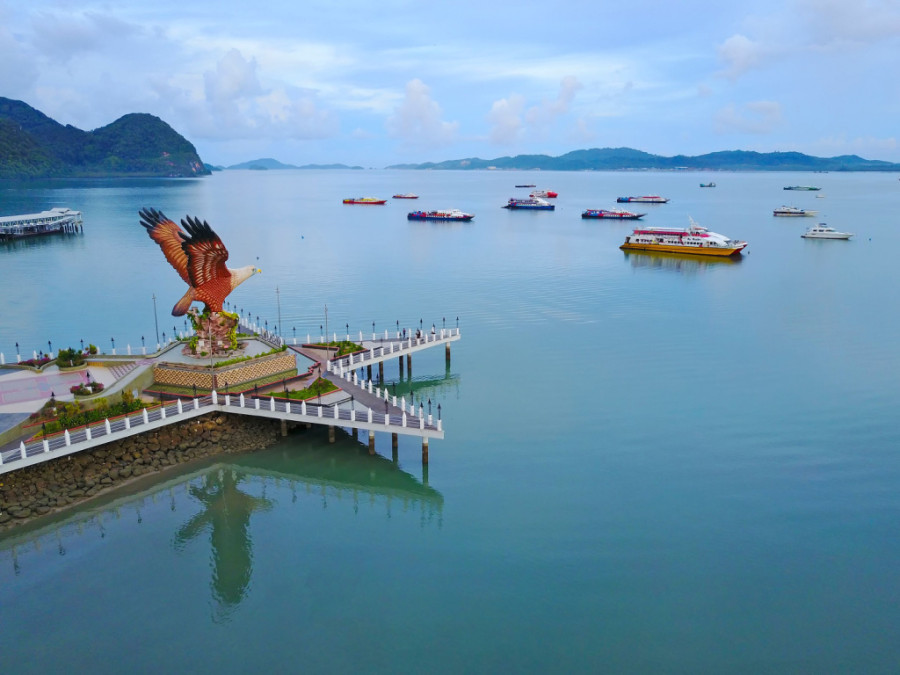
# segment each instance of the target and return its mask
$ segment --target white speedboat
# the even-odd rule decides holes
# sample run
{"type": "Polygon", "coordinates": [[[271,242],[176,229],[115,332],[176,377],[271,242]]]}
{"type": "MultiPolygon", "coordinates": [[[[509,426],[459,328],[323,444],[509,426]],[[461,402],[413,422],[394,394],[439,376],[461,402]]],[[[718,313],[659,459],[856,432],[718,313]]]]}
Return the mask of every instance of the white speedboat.
{"type": "Polygon", "coordinates": [[[806,238],[829,239],[839,239],[846,240],[854,235],[851,233],[840,232],[831,227],[829,227],[824,223],[820,223],[816,225],[809,227],[806,232],[800,236],[806,238]]]}

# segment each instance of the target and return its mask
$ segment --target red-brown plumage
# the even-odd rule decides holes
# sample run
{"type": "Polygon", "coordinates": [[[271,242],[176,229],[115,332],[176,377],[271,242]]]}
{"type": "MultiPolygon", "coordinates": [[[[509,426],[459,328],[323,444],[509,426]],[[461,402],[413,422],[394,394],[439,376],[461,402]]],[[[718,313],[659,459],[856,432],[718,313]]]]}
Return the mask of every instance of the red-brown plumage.
{"type": "Polygon", "coordinates": [[[157,210],[144,208],[140,211],[141,223],[148,231],[149,236],[160,245],[166,258],[191,288],[173,309],[173,315],[179,316],[185,313],[193,300],[203,301],[209,310],[215,312],[221,311],[225,299],[236,286],[254,272],[249,268],[238,270],[243,274],[239,278],[226,265],[229,255],[220,239],[206,222],[189,216],[181,221],[183,230],[157,210]]]}

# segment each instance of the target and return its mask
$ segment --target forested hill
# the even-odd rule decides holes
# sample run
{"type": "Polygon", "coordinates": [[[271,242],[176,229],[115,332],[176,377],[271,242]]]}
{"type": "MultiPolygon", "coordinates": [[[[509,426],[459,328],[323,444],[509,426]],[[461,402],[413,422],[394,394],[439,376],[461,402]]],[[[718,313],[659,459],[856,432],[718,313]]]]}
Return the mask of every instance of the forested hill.
{"type": "Polygon", "coordinates": [[[64,126],[23,102],[0,97],[0,178],[79,177],[128,176],[185,177],[209,174],[193,145],[162,120],[149,114],[135,113],[126,115],[106,126],[87,132],[70,125],[64,126]]]}
{"type": "Polygon", "coordinates": [[[672,170],[677,169],[702,170],[837,171],[900,171],[900,164],[861,158],[855,155],[821,158],[794,152],[782,152],[762,153],[750,151],[724,151],[695,156],[678,155],[670,157],[655,155],[629,148],[605,148],[573,151],[557,157],[545,155],[523,155],[491,159],[469,158],[432,163],[395,165],[387,168],[398,169],[468,170],[475,169],[555,170],[568,171],[591,170],[605,171],[614,170],[672,170]]]}

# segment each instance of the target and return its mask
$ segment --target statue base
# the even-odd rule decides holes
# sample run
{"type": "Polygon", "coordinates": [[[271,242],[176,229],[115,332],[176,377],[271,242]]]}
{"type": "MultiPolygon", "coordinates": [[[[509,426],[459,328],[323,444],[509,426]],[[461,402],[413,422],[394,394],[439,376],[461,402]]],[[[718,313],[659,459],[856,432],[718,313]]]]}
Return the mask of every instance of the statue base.
{"type": "Polygon", "coordinates": [[[202,314],[195,309],[191,309],[188,313],[196,334],[189,342],[183,351],[184,355],[200,357],[231,355],[240,349],[236,339],[237,328],[239,320],[235,315],[225,312],[211,312],[202,314]]]}

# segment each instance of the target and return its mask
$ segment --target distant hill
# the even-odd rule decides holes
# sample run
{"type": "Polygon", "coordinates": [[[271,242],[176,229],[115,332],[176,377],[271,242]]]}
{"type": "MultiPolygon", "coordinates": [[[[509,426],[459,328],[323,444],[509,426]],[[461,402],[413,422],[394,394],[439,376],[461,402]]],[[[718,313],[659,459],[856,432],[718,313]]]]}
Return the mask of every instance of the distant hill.
{"type": "Polygon", "coordinates": [[[23,102],[0,97],[0,178],[139,176],[184,177],[210,174],[192,144],[157,117],[141,113],[127,114],[107,126],[88,132],[69,125],[62,125],[23,102]]]}
{"type": "Polygon", "coordinates": [[[395,169],[469,170],[475,169],[597,171],[620,170],[673,170],[677,169],[698,170],[824,171],[900,171],[900,164],[861,158],[853,154],[829,158],[819,158],[795,152],[762,153],[747,151],[724,151],[695,156],[680,155],[669,157],[655,155],[629,148],[604,148],[573,151],[557,157],[545,155],[522,155],[485,160],[478,158],[469,158],[433,163],[392,165],[386,168],[395,169]]]}
{"type": "Polygon", "coordinates": [[[351,167],[343,164],[331,164],[325,165],[311,164],[300,166],[285,164],[277,160],[270,158],[262,158],[235,164],[225,168],[230,169],[271,170],[294,169],[362,169],[362,167],[356,166],[351,167]]]}

